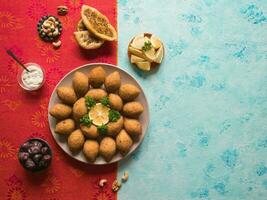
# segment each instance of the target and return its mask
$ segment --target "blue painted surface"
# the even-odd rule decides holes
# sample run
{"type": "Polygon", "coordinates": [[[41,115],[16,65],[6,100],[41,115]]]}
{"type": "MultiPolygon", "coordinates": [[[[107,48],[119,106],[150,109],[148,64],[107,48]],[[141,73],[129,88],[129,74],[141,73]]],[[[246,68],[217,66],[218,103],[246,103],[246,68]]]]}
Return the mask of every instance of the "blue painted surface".
{"type": "Polygon", "coordinates": [[[198,199],[221,200],[267,200],[267,18],[267,0],[250,1],[244,0],[180,0],[158,1],[154,0],[118,0],[119,26],[119,65],[139,80],[149,100],[151,120],[150,125],[144,141],[138,150],[125,161],[120,163],[119,177],[125,170],[129,171],[129,180],[124,184],[119,192],[119,199],[140,200],[193,200],[198,199]],[[130,65],[127,55],[127,46],[132,37],[142,32],[150,32],[159,36],[164,43],[166,54],[163,62],[155,73],[147,74],[141,72],[130,65]]]}

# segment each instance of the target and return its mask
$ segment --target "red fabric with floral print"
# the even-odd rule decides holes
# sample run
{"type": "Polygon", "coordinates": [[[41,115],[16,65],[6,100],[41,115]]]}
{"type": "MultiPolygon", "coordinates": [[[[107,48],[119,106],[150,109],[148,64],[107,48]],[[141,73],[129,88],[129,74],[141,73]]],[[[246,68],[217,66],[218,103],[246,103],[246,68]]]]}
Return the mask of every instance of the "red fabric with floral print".
{"type": "Polygon", "coordinates": [[[90,1],[80,0],[26,0],[20,1],[0,0],[0,120],[0,199],[15,200],[31,199],[34,200],[71,200],[75,199],[86,200],[111,200],[116,199],[116,195],[111,191],[112,180],[116,177],[117,165],[115,164],[107,166],[90,166],[79,162],[66,155],[54,141],[49,130],[47,115],[47,108],[50,95],[58,81],[69,71],[83,64],[95,62],[104,62],[116,64],[117,60],[117,46],[116,42],[106,42],[101,48],[91,51],[85,51],[79,48],[73,36],[73,34],[80,17],[80,9],[82,4],[90,5],[98,9],[107,16],[112,24],[116,27],[116,18],[117,13],[115,0],[103,1],[105,0],[94,0],[90,1]],[[51,166],[45,172],[33,174],[24,170],[20,165],[17,159],[18,146],[30,137],[38,137],[43,138],[49,142],[53,151],[53,160],[51,166]],[[5,52],[4,48],[11,49],[24,63],[29,62],[34,62],[39,64],[45,68],[46,72],[46,80],[45,84],[40,91],[31,94],[22,90],[16,81],[17,65],[5,52]],[[46,43],[40,40],[37,33],[37,23],[40,18],[45,15],[50,14],[57,16],[56,8],[60,5],[66,5],[69,9],[69,13],[65,16],[58,16],[63,25],[63,31],[61,37],[62,45],[60,49],[54,50],[50,43],[46,43]],[[108,179],[107,187],[100,189],[97,182],[102,178],[108,179]]]}

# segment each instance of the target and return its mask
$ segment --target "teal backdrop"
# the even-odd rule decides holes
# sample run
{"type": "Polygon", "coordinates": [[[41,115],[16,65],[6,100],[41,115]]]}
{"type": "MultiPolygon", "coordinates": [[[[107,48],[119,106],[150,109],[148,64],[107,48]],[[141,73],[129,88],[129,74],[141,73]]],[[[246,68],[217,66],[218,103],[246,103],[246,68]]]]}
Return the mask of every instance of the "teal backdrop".
{"type": "Polygon", "coordinates": [[[267,200],[267,0],[166,0],[162,1],[154,0],[118,0],[119,60],[119,65],[130,73],[140,82],[148,98],[151,121],[145,138],[139,149],[124,162],[120,162],[119,171],[120,177],[125,170],[129,171],[129,181],[119,190],[118,199],[123,200],[193,200],[198,199],[221,200],[267,200]],[[165,56],[163,62],[155,73],[149,74],[143,73],[132,66],[129,62],[127,55],[127,46],[132,37],[143,32],[152,32],[161,38],[165,47],[165,56]]]}

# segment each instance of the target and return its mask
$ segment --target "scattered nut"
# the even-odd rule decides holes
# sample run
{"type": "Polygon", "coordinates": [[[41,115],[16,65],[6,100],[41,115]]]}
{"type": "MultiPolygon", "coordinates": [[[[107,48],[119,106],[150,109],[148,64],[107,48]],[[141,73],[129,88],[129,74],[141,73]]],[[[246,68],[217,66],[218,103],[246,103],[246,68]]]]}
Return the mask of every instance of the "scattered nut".
{"type": "Polygon", "coordinates": [[[65,6],[58,6],[57,9],[58,15],[64,16],[65,15],[68,13],[68,8],[65,6]]]}
{"type": "Polygon", "coordinates": [[[61,45],[61,41],[59,39],[57,42],[53,42],[52,44],[54,48],[59,48],[61,45]]]}
{"type": "Polygon", "coordinates": [[[107,182],[107,180],[106,179],[102,179],[99,181],[99,185],[100,187],[104,187],[107,182]]]}
{"type": "Polygon", "coordinates": [[[121,179],[124,183],[125,182],[128,180],[129,175],[127,171],[125,171],[124,174],[121,179]]]}
{"type": "Polygon", "coordinates": [[[117,180],[115,180],[112,184],[112,190],[113,192],[117,192],[120,188],[121,187],[121,183],[117,180]]]}
{"type": "Polygon", "coordinates": [[[58,29],[55,29],[54,33],[53,31],[53,36],[57,36],[59,33],[58,29]]]}

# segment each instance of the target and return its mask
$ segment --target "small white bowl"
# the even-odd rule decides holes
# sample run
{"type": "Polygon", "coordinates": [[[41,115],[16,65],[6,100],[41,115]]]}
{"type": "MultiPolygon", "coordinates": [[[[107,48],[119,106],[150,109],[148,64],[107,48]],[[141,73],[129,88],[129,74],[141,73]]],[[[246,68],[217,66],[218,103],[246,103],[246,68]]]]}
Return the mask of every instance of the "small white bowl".
{"type": "Polygon", "coordinates": [[[23,71],[24,71],[26,70],[21,67],[20,66],[17,74],[17,80],[19,84],[21,87],[22,88],[27,91],[35,91],[41,88],[43,85],[45,81],[45,70],[39,65],[35,63],[27,63],[23,65],[27,66],[25,67],[28,68],[28,67],[33,65],[41,69],[43,73],[43,79],[41,83],[38,87],[34,88],[30,88],[26,86],[22,80],[22,75],[23,71]]]}

